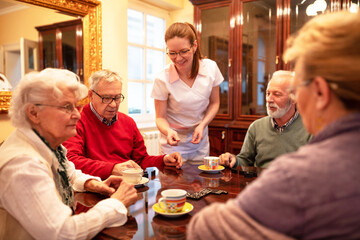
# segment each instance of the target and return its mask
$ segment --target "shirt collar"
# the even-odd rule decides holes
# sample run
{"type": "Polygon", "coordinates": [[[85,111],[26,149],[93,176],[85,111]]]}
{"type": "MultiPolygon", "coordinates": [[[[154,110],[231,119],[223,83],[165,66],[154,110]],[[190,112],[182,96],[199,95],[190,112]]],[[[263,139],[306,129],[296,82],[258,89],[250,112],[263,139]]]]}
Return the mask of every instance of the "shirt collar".
{"type": "Polygon", "coordinates": [[[91,102],[90,101],[90,106],[91,110],[101,122],[108,126],[109,126],[116,122],[117,120],[117,114],[110,120],[112,121],[109,121],[101,116],[99,116],[101,115],[97,113],[91,102]]]}
{"type": "MultiPolygon", "coordinates": [[[[177,71],[175,66],[174,63],[171,63],[169,69],[169,82],[172,83],[180,79],[180,78],[177,71]]],[[[204,65],[202,61],[200,61],[200,65],[198,75],[206,76],[207,74],[206,70],[205,69],[204,65]]]]}
{"type": "Polygon", "coordinates": [[[298,118],[299,114],[300,113],[296,110],[295,114],[291,117],[289,121],[282,126],[279,126],[274,119],[275,118],[271,118],[271,122],[272,126],[276,131],[281,132],[282,132],[289,126],[298,118]]]}

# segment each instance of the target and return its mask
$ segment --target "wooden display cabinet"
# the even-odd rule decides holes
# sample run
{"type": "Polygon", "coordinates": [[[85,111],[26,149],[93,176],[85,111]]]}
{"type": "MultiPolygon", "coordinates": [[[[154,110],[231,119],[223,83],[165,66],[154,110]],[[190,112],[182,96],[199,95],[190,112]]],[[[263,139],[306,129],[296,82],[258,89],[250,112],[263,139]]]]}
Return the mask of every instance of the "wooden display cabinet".
{"type": "MultiPolygon", "coordinates": [[[[287,38],[302,27],[312,16],[307,15],[306,8],[316,0],[303,1],[298,0],[190,0],[194,6],[194,25],[198,32],[202,54],[215,61],[223,75],[225,80],[220,86],[220,110],[214,119],[209,125],[210,154],[216,156],[228,151],[235,154],[239,153],[249,126],[253,121],[266,115],[266,87],[274,71],[279,70],[289,70],[290,66],[282,60],[287,38]]],[[[349,8],[351,0],[325,0],[326,5],[322,12],[335,11],[349,8]]],[[[323,13],[318,10],[318,14],[323,13]]]]}
{"type": "Polygon", "coordinates": [[[77,74],[83,83],[83,48],[82,19],[77,19],[75,20],[67,21],[44,26],[40,26],[36,27],[39,33],[40,64],[40,68],[44,69],[49,67],[54,68],[60,68],[67,69],[77,74]]]}

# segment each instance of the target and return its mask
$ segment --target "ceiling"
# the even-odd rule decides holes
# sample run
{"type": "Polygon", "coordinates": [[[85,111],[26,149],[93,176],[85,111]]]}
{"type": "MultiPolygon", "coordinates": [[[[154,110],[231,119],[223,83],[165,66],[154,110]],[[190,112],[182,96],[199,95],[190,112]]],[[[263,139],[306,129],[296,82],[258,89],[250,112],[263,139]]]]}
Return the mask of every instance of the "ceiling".
{"type": "Polygon", "coordinates": [[[23,9],[28,7],[26,5],[19,2],[15,2],[14,0],[0,0],[0,15],[8,14],[9,13],[23,9]]]}

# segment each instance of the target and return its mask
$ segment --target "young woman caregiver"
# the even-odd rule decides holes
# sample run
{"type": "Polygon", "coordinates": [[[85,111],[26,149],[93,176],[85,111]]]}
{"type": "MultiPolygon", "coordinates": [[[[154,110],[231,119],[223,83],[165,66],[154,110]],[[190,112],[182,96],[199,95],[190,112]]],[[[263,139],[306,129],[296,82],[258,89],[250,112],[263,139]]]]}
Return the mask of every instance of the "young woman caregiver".
{"type": "Polygon", "coordinates": [[[155,99],[156,121],[157,126],[161,133],[160,144],[162,153],[167,154],[171,153],[175,151],[180,152],[184,161],[189,160],[200,160],[209,155],[208,125],[212,120],[218,111],[220,102],[219,95],[219,85],[224,79],[217,65],[214,61],[202,57],[195,29],[190,23],[173,23],[167,30],[165,34],[165,40],[167,47],[167,54],[171,61],[156,77],[152,91],[151,97],[155,99]]]}

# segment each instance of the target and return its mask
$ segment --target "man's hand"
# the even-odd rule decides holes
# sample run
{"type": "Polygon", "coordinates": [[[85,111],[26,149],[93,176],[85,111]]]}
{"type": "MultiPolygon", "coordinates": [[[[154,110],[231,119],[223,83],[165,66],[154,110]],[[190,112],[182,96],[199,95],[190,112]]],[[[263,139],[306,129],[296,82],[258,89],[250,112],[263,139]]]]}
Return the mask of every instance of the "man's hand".
{"type": "Polygon", "coordinates": [[[109,196],[113,194],[120,185],[122,181],[122,178],[118,176],[111,176],[105,180],[101,182],[97,180],[93,179],[91,179],[85,182],[84,187],[85,190],[88,191],[96,193],[98,193],[109,196]]]}
{"type": "Polygon", "coordinates": [[[180,140],[180,138],[178,136],[177,132],[171,129],[169,129],[167,133],[167,143],[172,146],[176,146],[180,140]]]}
{"type": "Polygon", "coordinates": [[[165,155],[163,159],[165,166],[175,166],[177,168],[181,168],[182,164],[183,166],[183,161],[180,153],[178,152],[174,152],[176,153],[173,153],[165,155]]]}
{"type": "Polygon", "coordinates": [[[128,207],[133,204],[138,200],[138,195],[136,190],[134,187],[134,185],[126,183],[125,181],[122,181],[119,187],[111,196],[111,198],[113,198],[117,199],[122,202],[125,206],[126,207],[128,207]]]}
{"type": "Polygon", "coordinates": [[[236,159],[235,155],[228,153],[230,152],[225,152],[227,153],[224,153],[219,156],[220,160],[220,165],[229,166],[232,168],[235,164],[236,163],[236,159]]]}
{"type": "Polygon", "coordinates": [[[128,160],[128,161],[114,165],[114,167],[111,174],[114,175],[122,176],[120,175],[122,175],[122,171],[123,169],[132,168],[141,168],[137,163],[132,160],[128,160]]]}

